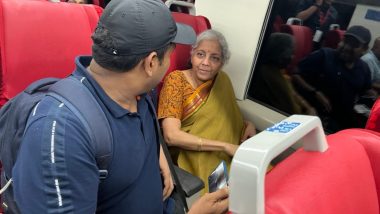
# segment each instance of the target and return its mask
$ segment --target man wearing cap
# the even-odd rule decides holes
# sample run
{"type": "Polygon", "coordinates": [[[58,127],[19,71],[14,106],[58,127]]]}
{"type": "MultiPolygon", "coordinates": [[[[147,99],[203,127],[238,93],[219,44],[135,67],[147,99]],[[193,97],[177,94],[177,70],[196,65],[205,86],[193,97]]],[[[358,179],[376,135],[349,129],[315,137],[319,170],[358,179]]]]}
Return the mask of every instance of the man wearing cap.
{"type": "MultiPolygon", "coordinates": [[[[191,27],[175,23],[168,8],[159,0],[112,0],[105,9],[93,35],[92,57],[81,56],[76,59],[76,68],[72,75],[80,79],[89,89],[107,117],[113,137],[113,151],[112,160],[108,167],[108,174],[106,179],[99,182],[99,173],[95,158],[95,150],[84,125],[65,105],[50,97],[43,98],[33,111],[29,118],[30,125],[26,130],[13,173],[15,199],[21,213],[142,213],[146,214],[163,212],[163,200],[170,195],[173,188],[170,171],[166,159],[161,150],[155,130],[155,113],[146,94],[161,80],[169,66],[171,53],[176,45],[172,43],[191,44],[195,42],[195,34],[191,27]]],[[[194,209],[209,211],[226,211],[226,189],[218,193],[204,197],[199,201],[194,209]]]]}
{"type": "Polygon", "coordinates": [[[327,122],[327,129],[333,132],[342,129],[357,126],[354,119],[354,112],[353,108],[358,96],[365,93],[371,93],[371,79],[369,69],[366,63],[359,58],[367,51],[369,43],[371,39],[371,34],[367,28],[360,26],[352,26],[346,32],[343,39],[336,50],[327,48],[323,48],[314,52],[301,61],[298,65],[299,72],[294,75],[294,79],[297,85],[301,86],[301,91],[306,97],[315,98],[310,100],[318,110],[319,117],[328,117],[327,122]]]}

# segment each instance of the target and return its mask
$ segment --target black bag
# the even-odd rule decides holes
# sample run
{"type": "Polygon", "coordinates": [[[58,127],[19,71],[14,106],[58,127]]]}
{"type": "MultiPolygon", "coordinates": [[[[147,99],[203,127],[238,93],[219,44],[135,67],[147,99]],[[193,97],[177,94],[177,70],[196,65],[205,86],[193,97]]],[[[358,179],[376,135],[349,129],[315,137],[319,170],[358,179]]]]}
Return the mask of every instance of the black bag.
{"type": "Polygon", "coordinates": [[[50,96],[64,103],[81,121],[87,129],[89,135],[92,139],[91,141],[96,149],[96,159],[99,170],[100,179],[105,179],[108,173],[107,169],[111,158],[112,150],[112,133],[106,117],[100,106],[86,86],[87,80],[84,79],[80,80],[76,78],[83,78],[71,76],[60,80],[56,78],[48,78],[42,79],[31,84],[22,92],[12,99],[8,101],[6,105],[1,108],[0,113],[0,158],[3,168],[1,175],[1,183],[2,203],[5,213],[19,213],[18,209],[13,197],[12,180],[12,169],[15,163],[20,145],[25,130],[28,126],[27,121],[30,114],[41,99],[46,96],[50,96]]]}
{"type": "Polygon", "coordinates": [[[184,214],[188,212],[188,206],[186,201],[186,197],[190,197],[204,188],[204,184],[203,182],[199,177],[195,176],[188,172],[183,169],[182,169],[177,166],[173,165],[175,173],[174,172],[173,178],[175,175],[178,177],[175,185],[175,187],[170,197],[171,197],[176,201],[174,213],[177,214],[184,214]],[[182,191],[179,189],[182,188],[182,191]],[[179,185],[176,184],[178,183],[179,185]]]}
{"type": "Polygon", "coordinates": [[[178,179],[184,192],[186,197],[190,197],[204,188],[204,184],[202,180],[199,177],[195,176],[192,174],[179,167],[174,165],[175,174],[178,176],[178,179]]]}

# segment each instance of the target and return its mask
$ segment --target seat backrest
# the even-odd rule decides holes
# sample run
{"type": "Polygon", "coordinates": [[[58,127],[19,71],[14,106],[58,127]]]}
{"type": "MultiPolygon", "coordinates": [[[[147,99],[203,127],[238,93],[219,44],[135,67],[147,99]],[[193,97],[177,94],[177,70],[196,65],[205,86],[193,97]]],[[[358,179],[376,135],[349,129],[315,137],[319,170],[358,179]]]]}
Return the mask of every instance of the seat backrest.
{"type": "Polygon", "coordinates": [[[76,55],[87,55],[91,54],[91,46],[92,44],[91,35],[95,28],[101,12],[103,9],[95,5],[73,4],[63,2],[53,3],[48,1],[28,0],[0,0],[0,53],[1,57],[0,84],[0,107],[8,100],[17,94],[33,81],[46,77],[65,77],[73,71],[74,67],[74,60],[76,55]]]}
{"type": "Polygon", "coordinates": [[[281,27],[284,23],[284,22],[281,16],[279,15],[277,15],[274,19],[272,26],[272,32],[279,32],[281,31],[281,27]]]}
{"type": "Polygon", "coordinates": [[[295,49],[293,61],[290,64],[288,68],[291,70],[295,67],[300,60],[309,54],[312,50],[313,46],[312,37],[312,33],[311,29],[305,26],[299,25],[295,25],[285,24],[280,27],[280,31],[284,33],[287,33],[293,36],[295,41],[295,49]]]}
{"type": "Polygon", "coordinates": [[[23,90],[33,81],[46,77],[65,77],[73,71],[74,67],[74,60],[76,55],[87,55],[91,54],[91,46],[92,44],[91,35],[95,28],[102,10],[103,9],[95,5],[70,4],[65,2],[53,3],[48,1],[32,0],[0,0],[0,55],[1,59],[0,76],[0,108],[10,99],[23,90]]]}
{"type": "Polygon", "coordinates": [[[270,172],[266,176],[265,186],[266,214],[273,214],[278,213],[287,214],[298,214],[305,213],[312,214],[323,213],[346,214],[364,213],[369,214],[379,214],[379,200],[378,196],[380,189],[380,134],[362,129],[343,130],[326,138],[330,146],[327,151],[322,153],[314,152],[306,152],[302,149],[296,152],[279,164],[270,172]]]}
{"type": "Polygon", "coordinates": [[[92,4],[97,5],[103,8],[105,7],[105,3],[104,0],[92,0],[92,4]]]}
{"type": "Polygon", "coordinates": [[[379,97],[372,107],[369,117],[366,124],[366,129],[375,131],[380,132],[380,99],[379,97]]]}
{"type": "MultiPolygon", "coordinates": [[[[177,44],[175,49],[172,54],[171,57],[170,65],[167,72],[166,71],[165,77],[171,72],[177,70],[182,70],[187,69],[191,66],[189,64],[191,47],[192,46],[188,45],[177,44]]],[[[206,30],[211,28],[211,24],[207,18],[203,16],[196,16],[188,14],[176,12],[172,12],[172,15],[175,21],[181,23],[189,25],[192,27],[197,35],[206,30]]],[[[159,93],[163,83],[163,79],[157,87],[159,93]]]]}
{"type": "Polygon", "coordinates": [[[323,44],[324,47],[327,47],[335,49],[338,47],[339,42],[343,39],[345,31],[343,30],[338,29],[335,29],[328,31],[325,36],[325,38],[323,44]]]}

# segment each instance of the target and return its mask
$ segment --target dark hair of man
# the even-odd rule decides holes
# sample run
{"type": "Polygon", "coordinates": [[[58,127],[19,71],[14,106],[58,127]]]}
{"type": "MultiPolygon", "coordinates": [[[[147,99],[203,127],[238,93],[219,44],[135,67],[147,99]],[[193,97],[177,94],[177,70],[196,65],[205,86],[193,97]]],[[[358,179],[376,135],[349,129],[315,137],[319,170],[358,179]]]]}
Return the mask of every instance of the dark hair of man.
{"type": "Polygon", "coordinates": [[[161,48],[157,50],[152,50],[151,52],[142,54],[124,56],[126,55],[112,55],[104,50],[112,50],[115,46],[111,35],[107,29],[101,27],[97,27],[94,34],[92,36],[93,43],[92,50],[92,57],[98,64],[104,68],[117,72],[125,72],[130,70],[135,67],[138,63],[146,57],[152,52],[156,52],[159,62],[162,63],[164,56],[166,52],[171,46],[171,44],[165,47],[161,48]]]}

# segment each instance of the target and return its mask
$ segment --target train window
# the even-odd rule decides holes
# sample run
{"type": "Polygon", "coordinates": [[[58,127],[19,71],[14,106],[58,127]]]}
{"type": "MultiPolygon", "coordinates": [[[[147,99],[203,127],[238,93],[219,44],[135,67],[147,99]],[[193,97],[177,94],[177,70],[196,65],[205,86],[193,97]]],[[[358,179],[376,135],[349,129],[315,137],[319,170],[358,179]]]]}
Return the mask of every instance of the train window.
{"type": "MultiPolygon", "coordinates": [[[[317,82],[324,73],[319,73],[315,76],[304,77],[300,83],[299,77],[304,64],[310,61],[312,52],[315,60],[318,53],[325,53],[325,49],[331,49],[333,53],[338,54],[338,46],[348,28],[355,25],[361,25],[368,29],[373,36],[367,47],[371,48],[375,38],[380,36],[379,22],[376,18],[380,12],[380,3],[376,1],[363,1],[305,0],[274,0],[273,5],[260,50],[249,87],[247,97],[268,107],[286,115],[297,114],[307,114],[319,116],[327,132],[333,133],[341,129],[353,127],[364,127],[371,106],[376,97],[373,93],[367,101],[368,95],[351,88],[350,83],[344,83],[340,90],[343,94],[334,94],[334,100],[329,100],[327,91],[319,88],[317,82]],[[327,98],[329,106],[318,97],[321,92],[327,98]],[[351,90],[352,95],[349,99],[347,90],[351,90]],[[351,103],[346,103],[350,100],[354,103],[351,109],[351,103]],[[302,85],[302,81],[306,82],[307,86],[302,85]],[[309,61],[304,60],[306,57],[309,61]]],[[[334,57],[326,53],[321,59],[317,67],[324,68],[334,57]]],[[[355,80],[366,78],[361,74],[355,80]]],[[[360,86],[364,87],[364,79],[360,86]]]]}

